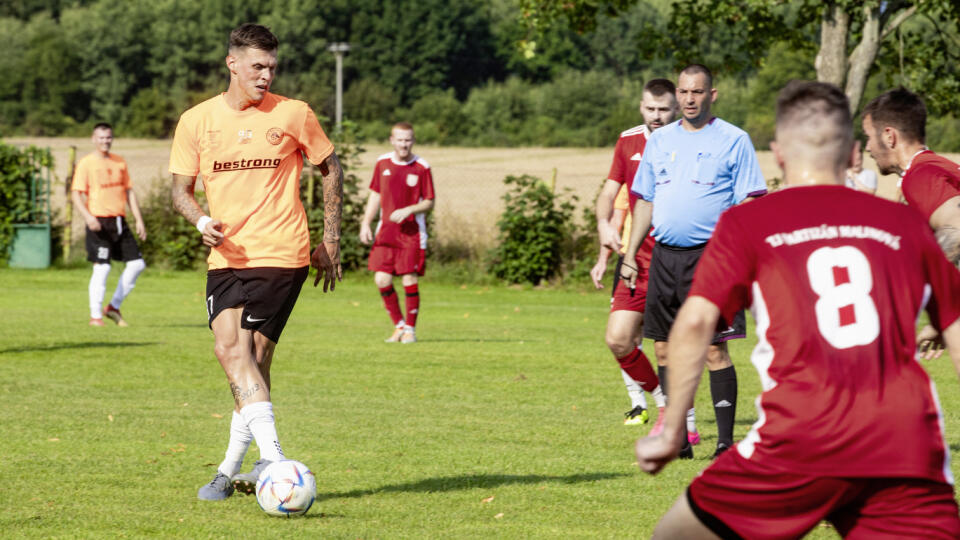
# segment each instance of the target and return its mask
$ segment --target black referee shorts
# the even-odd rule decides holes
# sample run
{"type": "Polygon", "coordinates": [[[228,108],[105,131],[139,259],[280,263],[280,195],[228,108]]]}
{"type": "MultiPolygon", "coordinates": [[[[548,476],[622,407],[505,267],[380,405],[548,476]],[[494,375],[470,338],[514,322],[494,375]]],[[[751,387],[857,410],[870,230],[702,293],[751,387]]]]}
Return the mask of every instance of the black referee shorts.
{"type": "MultiPolygon", "coordinates": [[[[643,329],[643,337],[659,341],[667,341],[671,329],[677,313],[689,293],[696,268],[707,244],[690,247],[678,247],[670,246],[657,242],[654,247],[649,273],[648,287],[643,329]]],[[[712,343],[717,344],[731,339],[742,338],[746,336],[745,312],[741,311],[736,314],[732,323],[729,327],[722,320],[712,343]]]]}
{"type": "Polygon", "coordinates": [[[227,268],[208,271],[206,290],[206,305],[208,313],[208,324],[212,326],[212,322],[223,310],[242,306],[241,321],[241,328],[259,332],[272,341],[277,343],[295,304],[308,273],[308,266],[298,268],[279,268],[273,267],[238,269],[227,268]]]}

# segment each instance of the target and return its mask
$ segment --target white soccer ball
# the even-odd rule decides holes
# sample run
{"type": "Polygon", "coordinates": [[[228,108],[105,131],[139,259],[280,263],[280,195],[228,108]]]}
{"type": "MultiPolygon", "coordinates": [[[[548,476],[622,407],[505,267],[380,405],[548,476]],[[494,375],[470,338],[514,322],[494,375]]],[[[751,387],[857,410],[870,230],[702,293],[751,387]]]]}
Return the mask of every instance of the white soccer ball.
{"type": "Polygon", "coordinates": [[[281,460],[270,464],[260,473],[256,486],[256,498],[263,511],[270,515],[284,517],[289,517],[305,514],[314,502],[316,495],[316,480],[314,475],[307,466],[300,462],[293,460],[281,460]]]}

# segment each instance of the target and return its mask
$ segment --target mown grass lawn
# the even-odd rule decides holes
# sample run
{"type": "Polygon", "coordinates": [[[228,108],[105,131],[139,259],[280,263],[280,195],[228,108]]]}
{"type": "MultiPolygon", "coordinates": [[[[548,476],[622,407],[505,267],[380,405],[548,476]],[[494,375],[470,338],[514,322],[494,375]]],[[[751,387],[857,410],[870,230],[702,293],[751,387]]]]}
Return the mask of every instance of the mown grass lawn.
{"type": "MultiPolygon", "coordinates": [[[[704,439],[694,461],[674,463],[659,477],[641,475],[634,464],[632,442],[650,427],[623,427],[621,420],[628,403],[619,373],[602,340],[608,305],[605,293],[436,284],[427,279],[421,284],[422,309],[416,345],[383,344],[391,329],[371,279],[365,274],[350,275],[331,295],[306,287],[277,349],[273,371],[273,396],[281,441],[288,456],[306,462],[318,476],[318,500],[304,519],[283,520],[263,515],[253,497],[235,496],[220,504],[196,500],[196,489],[212,478],[226,445],[232,399],[212,350],[213,338],[205,324],[203,272],[174,273],[148,269],[122,309],[131,327],[88,328],[86,302],[88,270],[0,270],[0,449],[0,537],[314,538],[617,538],[649,536],[655,523],[696,473],[708,465],[716,437],[706,383],[698,396],[699,423],[704,439]]],[[[760,385],[748,357],[753,338],[734,343],[733,354],[741,381],[736,435],[741,438],[757,417],[752,402],[760,385]]],[[[955,463],[960,439],[960,391],[948,359],[928,364],[940,388],[955,463]]],[[[813,538],[835,538],[832,528],[814,530],[813,538]]],[[[113,269],[108,296],[120,271],[113,269]]]]}

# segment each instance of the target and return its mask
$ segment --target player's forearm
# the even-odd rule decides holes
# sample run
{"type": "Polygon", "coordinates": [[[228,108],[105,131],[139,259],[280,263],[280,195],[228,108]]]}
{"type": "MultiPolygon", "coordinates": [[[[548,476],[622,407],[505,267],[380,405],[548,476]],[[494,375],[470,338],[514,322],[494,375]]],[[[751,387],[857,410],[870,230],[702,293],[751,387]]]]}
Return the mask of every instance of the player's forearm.
{"type": "Polygon", "coordinates": [[[434,199],[426,199],[417,203],[406,208],[412,214],[418,214],[428,212],[432,210],[435,202],[434,199]]]}
{"type": "Polygon", "coordinates": [[[324,202],[324,225],[323,238],[324,242],[340,242],[343,202],[343,171],[336,154],[332,153],[320,166],[320,170],[322,177],[322,186],[324,202]]]}
{"type": "Polygon", "coordinates": [[[380,207],[380,197],[378,193],[371,191],[368,197],[362,220],[362,225],[369,227],[372,223],[380,207]]]}
{"type": "Polygon", "coordinates": [[[131,212],[137,222],[142,222],[142,216],[141,212],[135,192],[131,189],[127,190],[128,199],[128,203],[131,209],[131,212]]]}
{"type": "Polygon", "coordinates": [[[652,216],[652,203],[641,199],[636,201],[632,218],[633,220],[629,242],[626,250],[624,254],[624,260],[633,260],[635,257],[640,245],[649,232],[652,216]]]}
{"type": "Polygon", "coordinates": [[[955,266],[960,265],[960,229],[951,225],[945,225],[935,231],[935,236],[938,243],[949,261],[955,266]]]}
{"type": "Polygon", "coordinates": [[[71,191],[71,199],[75,208],[81,215],[84,220],[88,221],[95,218],[89,211],[87,207],[86,202],[81,192],[75,191],[71,191]]]}
{"type": "Polygon", "coordinates": [[[206,214],[195,198],[194,191],[195,177],[190,177],[174,174],[171,190],[171,197],[174,208],[186,219],[193,225],[196,225],[199,219],[206,214]]]}

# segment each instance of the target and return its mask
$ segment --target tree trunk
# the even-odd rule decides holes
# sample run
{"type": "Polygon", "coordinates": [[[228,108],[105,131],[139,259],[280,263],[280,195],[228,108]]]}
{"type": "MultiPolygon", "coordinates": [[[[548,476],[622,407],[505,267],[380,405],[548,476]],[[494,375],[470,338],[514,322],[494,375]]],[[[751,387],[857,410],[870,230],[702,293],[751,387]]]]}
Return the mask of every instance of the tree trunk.
{"type": "Polygon", "coordinates": [[[878,53],[881,42],[901,24],[918,10],[917,3],[902,10],[902,6],[887,4],[887,8],[894,12],[900,11],[889,20],[881,33],[880,26],[881,11],[879,5],[873,8],[864,7],[864,23],[861,40],[850,56],[845,92],[849,100],[852,112],[856,112],[861,101],[867,80],[878,53]]]}
{"type": "Polygon", "coordinates": [[[849,69],[847,74],[845,92],[848,98],[852,112],[857,112],[870,71],[878,52],[881,39],[880,32],[880,8],[878,4],[875,8],[864,7],[864,22],[861,40],[850,56],[849,69]]]}
{"type": "Polygon", "coordinates": [[[824,9],[821,25],[821,36],[820,47],[815,62],[815,67],[818,81],[831,83],[839,87],[843,87],[847,69],[847,35],[849,30],[850,16],[842,7],[831,2],[824,9]]]}

